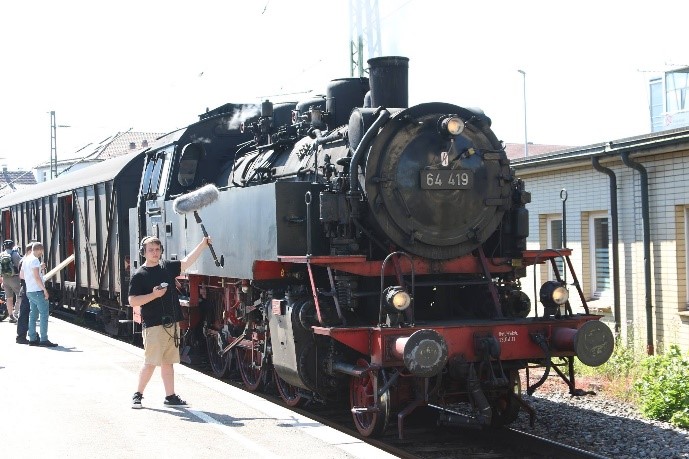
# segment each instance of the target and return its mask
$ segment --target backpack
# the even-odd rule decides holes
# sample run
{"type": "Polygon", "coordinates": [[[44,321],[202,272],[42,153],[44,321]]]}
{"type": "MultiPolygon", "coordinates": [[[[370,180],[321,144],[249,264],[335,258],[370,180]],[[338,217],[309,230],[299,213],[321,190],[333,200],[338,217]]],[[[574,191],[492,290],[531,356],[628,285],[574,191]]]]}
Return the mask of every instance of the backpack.
{"type": "Polygon", "coordinates": [[[12,252],[3,251],[0,255],[0,276],[13,276],[19,273],[17,270],[12,259],[12,252]]]}

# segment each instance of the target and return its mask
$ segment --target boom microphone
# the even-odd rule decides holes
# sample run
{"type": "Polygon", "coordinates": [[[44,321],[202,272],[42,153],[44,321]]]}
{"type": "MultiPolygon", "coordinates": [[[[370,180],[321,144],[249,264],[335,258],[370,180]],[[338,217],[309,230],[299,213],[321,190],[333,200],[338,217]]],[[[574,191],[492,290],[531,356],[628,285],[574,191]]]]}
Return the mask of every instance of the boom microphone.
{"type": "MultiPolygon", "coordinates": [[[[178,214],[184,214],[193,212],[196,222],[200,224],[204,236],[208,238],[208,234],[198,213],[198,210],[216,201],[219,196],[219,191],[213,184],[209,184],[184,195],[180,196],[173,201],[173,210],[178,214]]],[[[217,267],[225,266],[222,258],[219,260],[212,245],[209,243],[208,245],[217,267]]]]}
{"type": "Polygon", "coordinates": [[[180,196],[173,201],[173,210],[178,214],[185,214],[194,211],[196,211],[216,201],[219,196],[219,191],[213,184],[209,184],[184,195],[180,196]]]}

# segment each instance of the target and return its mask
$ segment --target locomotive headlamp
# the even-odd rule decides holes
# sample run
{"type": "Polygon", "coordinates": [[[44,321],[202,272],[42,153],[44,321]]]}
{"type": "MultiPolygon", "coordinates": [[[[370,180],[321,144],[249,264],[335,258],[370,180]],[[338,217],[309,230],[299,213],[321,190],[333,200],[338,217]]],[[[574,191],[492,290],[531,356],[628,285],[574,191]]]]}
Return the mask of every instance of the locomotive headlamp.
{"type": "Polygon", "coordinates": [[[448,116],[441,121],[440,126],[443,131],[452,136],[456,136],[460,134],[465,128],[465,124],[463,120],[457,117],[453,116],[448,116]]]}
{"type": "Polygon", "coordinates": [[[568,298],[569,294],[567,290],[564,286],[560,286],[556,288],[555,289],[552,294],[552,298],[555,303],[559,305],[565,304],[568,300],[568,298]]]}
{"type": "Polygon", "coordinates": [[[385,296],[386,302],[390,309],[396,312],[401,312],[407,309],[411,304],[411,298],[409,294],[402,287],[398,286],[390,287],[386,288],[385,296]]]}
{"type": "Polygon", "coordinates": [[[545,309],[546,315],[554,315],[559,307],[567,302],[569,297],[569,293],[563,283],[556,281],[548,281],[543,284],[540,290],[540,300],[545,309]]]}

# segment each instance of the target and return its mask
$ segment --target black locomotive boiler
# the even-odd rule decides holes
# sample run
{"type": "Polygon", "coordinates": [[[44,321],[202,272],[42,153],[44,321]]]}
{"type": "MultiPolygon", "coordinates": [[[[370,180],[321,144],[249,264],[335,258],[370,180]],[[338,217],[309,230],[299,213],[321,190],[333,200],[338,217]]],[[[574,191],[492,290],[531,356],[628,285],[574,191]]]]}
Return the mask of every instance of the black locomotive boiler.
{"type": "MultiPolygon", "coordinates": [[[[170,258],[181,257],[203,236],[194,215],[176,215],[173,201],[211,183],[219,191],[217,200],[198,211],[213,240],[217,261],[206,255],[177,284],[183,308],[186,347],[205,344],[214,372],[221,377],[235,363],[247,388],[255,391],[273,382],[288,405],[348,398],[355,426],[364,435],[380,435],[395,414],[401,436],[405,417],[422,405],[435,408],[442,423],[509,424],[527,404],[520,398],[519,370],[532,366],[546,367],[542,379],[526,386],[532,393],[554,367],[575,395],[574,357],[589,365],[601,365],[612,353],[612,332],[589,312],[577,283],[585,314],[574,314],[568,300],[569,291],[554,260],[563,255],[574,279],[569,249],[527,251],[529,193],[511,169],[503,147],[491,129],[491,121],[483,112],[445,103],[427,103],[408,107],[406,57],[383,57],[370,60],[370,79],[350,78],[331,81],[324,96],[293,103],[229,104],[202,115],[198,123],[164,137],[142,154],[144,162],[139,192],[127,215],[129,251],[120,243],[111,254],[123,267],[128,255],[133,268],[139,265],[138,242],[146,233],[160,237],[170,258]],[[550,262],[557,280],[544,283],[540,292],[541,307],[533,308],[520,283],[527,265],[550,262]]],[[[11,204],[3,234],[21,234],[11,204]]],[[[55,283],[56,297],[63,287],[55,283]]],[[[122,305],[120,319],[128,314],[122,305]]]]}

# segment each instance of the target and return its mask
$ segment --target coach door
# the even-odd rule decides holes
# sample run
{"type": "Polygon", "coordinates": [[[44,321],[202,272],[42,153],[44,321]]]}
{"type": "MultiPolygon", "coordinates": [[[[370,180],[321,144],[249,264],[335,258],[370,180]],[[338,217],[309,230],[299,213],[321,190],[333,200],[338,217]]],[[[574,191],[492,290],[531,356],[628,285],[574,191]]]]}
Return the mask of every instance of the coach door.
{"type": "Polygon", "coordinates": [[[10,239],[14,239],[12,232],[12,221],[11,214],[10,210],[2,210],[2,240],[10,239]]]}
{"type": "Polygon", "coordinates": [[[162,231],[164,234],[165,210],[164,204],[165,200],[168,179],[170,168],[170,159],[173,148],[172,146],[164,150],[154,152],[148,155],[144,178],[142,185],[142,192],[145,202],[145,225],[146,231],[142,232],[142,236],[149,235],[155,236],[159,238],[164,242],[165,238],[160,236],[162,231]]]}
{"type": "MultiPolygon", "coordinates": [[[[59,260],[65,260],[70,256],[75,254],[74,247],[74,240],[75,236],[74,225],[74,214],[73,197],[71,193],[58,197],[58,204],[59,240],[59,260]]],[[[67,274],[65,280],[71,282],[75,282],[75,263],[70,263],[62,273],[67,274]]]]}

